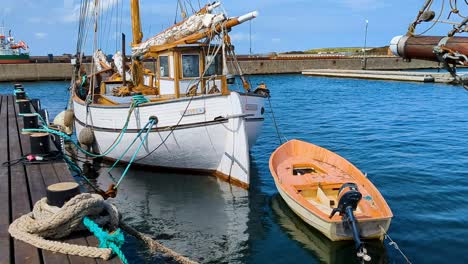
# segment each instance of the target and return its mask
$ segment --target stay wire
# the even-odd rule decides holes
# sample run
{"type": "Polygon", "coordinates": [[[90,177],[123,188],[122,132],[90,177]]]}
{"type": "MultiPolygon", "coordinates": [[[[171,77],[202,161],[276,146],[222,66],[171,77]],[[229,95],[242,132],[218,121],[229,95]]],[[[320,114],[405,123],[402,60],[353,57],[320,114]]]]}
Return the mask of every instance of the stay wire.
{"type": "Polygon", "coordinates": [[[437,21],[439,21],[444,11],[445,5],[445,0],[442,0],[441,10],[437,18],[430,27],[423,31],[422,33],[416,34],[416,36],[421,36],[428,32],[432,29],[433,29],[436,24],[440,22],[437,21]]]}
{"type": "MultiPolygon", "coordinates": [[[[270,111],[272,118],[273,124],[274,124],[277,135],[280,145],[284,144],[283,143],[283,139],[282,139],[280,131],[275,117],[273,108],[271,102],[270,97],[268,97],[269,107],[270,107],[270,111]]],[[[286,140],[287,142],[287,139],[286,140]]]]}
{"type": "MultiPolygon", "coordinates": [[[[188,110],[195,95],[192,95],[183,112],[181,116],[175,126],[170,126],[170,131],[167,136],[163,139],[161,143],[150,152],[144,156],[140,158],[135,160],[137,162],[142,160],[146,158],[151,155],[162,146],[165,144],[165,143],[174,132],[177,127],[179,126],[188,110]]],[[[202,77],[198,79],[195,85],[199,85],[202,79],[205,75],[211,65],[216,60],[211,60],[211,62],[206,66],[204,71],[201,76],[202,77]]],[[[193,80],[192,80],[187,87],[186,92],[186,94],[192,85],[193,80]]],[[[220,49],[219,47],[216,52],[213,53],[214,56],[216,56],[220,49]]]]}
{"type": "Polygon", "coordinates": [[[394,247],[402,256],[406,261],[407,264],[412,264],[412,263],[409,259],[403,252],[395,241],[393,240],[392,239],[381,225],[379,225],[379,227],[383,232],[385,234],[385,238],[389,240],[390,240],[389,245],[394,247]]]}

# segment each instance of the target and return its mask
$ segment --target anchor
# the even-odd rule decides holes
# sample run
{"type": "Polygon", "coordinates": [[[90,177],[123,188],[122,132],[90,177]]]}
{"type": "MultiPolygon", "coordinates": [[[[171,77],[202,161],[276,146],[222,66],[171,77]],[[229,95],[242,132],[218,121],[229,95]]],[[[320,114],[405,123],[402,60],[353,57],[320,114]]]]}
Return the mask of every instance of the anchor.
{"type": "Polygon", "coordinates": [[[344,223],[351,227],[356,248],[358,257],[366,261],[370,261],[371,257],[367,255],[367,251],[364,246],[360,238],[360,234],[356,219],[353,212],[357,209],[358,204],[362,198],[362,194],[359,192],[358,187],[355,183],[346,183],[341,186],[338,192],[338,198],[339,200],[337,209],[335,207],[328,218],[332,218],[337,212],[341,216],[344,223]]]}

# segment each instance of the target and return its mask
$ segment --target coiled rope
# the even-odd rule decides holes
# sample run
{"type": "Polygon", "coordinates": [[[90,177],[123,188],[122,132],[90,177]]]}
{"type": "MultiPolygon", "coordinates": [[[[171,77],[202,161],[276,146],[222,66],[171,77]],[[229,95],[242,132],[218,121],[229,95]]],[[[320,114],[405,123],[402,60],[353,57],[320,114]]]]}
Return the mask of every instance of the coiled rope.
{"type": "Polygon", "coordinates": [[[47,198],[43,198],[35,204],[32,212],[22,216],[15,220],[10,226],[8,230],[12,237],[42,249],[64,254],[95,258],[110,259],[114,252],[125,264],[128,262],[120,248],[124,242],[124,238],[122,230],[140,240],[153,252],[157,251],[179,263],[186,264],[196,264],[197,262],[191,260],[166,247],[145,234],[141,233],[122,221],[117,208],[97,194],[84,193],[75,196],[67,202],[60,208],[53,206],[47,205],[47,198]],[[99,248],[95,247],[77,245],[62,242],[50,239],[58,239],[66,237],[74,231],[81,231],[87,229],[91,230],[100,241],[99,248]],[[103,230],[100,226],[108,226],[110,230],[116,230],[110,234],[103,230]]]}
{"type": "Polygon", "coordinates": [[[75,255],[84,257],[101,258],[107,261],[112,255],[112,248],[98,248],[71,244],[47,239],[57,239],[65,237],[74,231],[82,231],[86,229],[82,222],[84,217],[88,217],[100,225],[109,224],[112,229],[116,229],[119,224],[119,215],[117,209],[109,203],[105,202],[101,195],[85,193],[76,196],[69,201],[61,208],[51,206],[47,204],[47,198],[43,198],[35,204],[32,212],[22,216],[15,220],[9,227],[9,232],[12,237],[39,248],[64,254],[75,255]],[[98,216],[105,211],[107,213],[105,217],[98,216]]]}

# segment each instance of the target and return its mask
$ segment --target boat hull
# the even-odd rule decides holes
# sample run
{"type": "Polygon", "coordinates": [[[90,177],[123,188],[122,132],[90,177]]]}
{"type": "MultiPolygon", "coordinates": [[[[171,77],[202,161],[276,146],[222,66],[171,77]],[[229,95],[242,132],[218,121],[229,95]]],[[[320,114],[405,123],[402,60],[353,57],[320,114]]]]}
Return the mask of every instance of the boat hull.
{"type": "MultiPolygon", "coordinates": [[[[288,195],[286,191],[283,190],[280,184],[279,185],[275,179],[275,184],[282,198],[294,213],[300,217],[306,223],[319,231],[332,241],[353,240],[352,231],[351,229],[345,228],[342,222],[337,222],[327,221],[305,208],[288,195]]],[[[361,237],[365,239],[383,239],[385,234],[380,227],[380,226],[387,232],[391,222],[391,216],[390,218],[366,220],[360,220],[358,223],[361,237]]]]}
{"type": "MultiPolygon", "coordinates": [[[[255,141],[263,122],[262,112],[263,104],[263,97],[241,95],[234,92],[227,96],[214,96],[189,100],[183,100],[145,105],[140,106],[132,113],[126,133],[122,136],[121,143],[116,145],[115,149],[108,154],[105,158],[126,162],[130,161],[140,144],[141,140],[130,146],[140,130],[146,123],[151,115],[158,117],[159,122],[148,135],[147,141],[142,143],[142,147],[135,157],[135,163],[141,165],[174,169],[208,171],[219,177],[247,189],[250,182],[250,167],[249,148],[255,141]],[[256,110],[252,111],[246,109],[245,102],[257,105],[256,110]]],[[[128,112],[128,107],[90,107],[87,115],[86,107],[75,100],[74,104],[76,132],[78,136],[86,125],[86,118],[89,127],[93,129],[95,141],[94,149],[101,154],[111,147],[124,125],[128,112]]]]}
{"type": "Polygon", "coordinates": [[[360,198],[353,209],[359,232],[360,237],[367,239],[383,238],[390,225],[393,215],[386,201],[377,189],[361,171],[348,161],[339,155],[321,147],[299,140],[290,140],[274,151],[270,158],[269,166],[276,186],[281,196],[293,211],[308,224],[322,233],[332,241],[347,240],[353,240],[353,232],[342,211],[338,215],[332,212],[348,201],[343,200],[348,191],[343,186],[353,184],[357,187],[353,192],[359,192],[360,198]]]}
{"type": "Polygon", "coordinates": [[[29,55],[21,54],[19,55],[0,55],[0,64],[19,64],[28,63],[30,62],[29,57],[29,55]]]}

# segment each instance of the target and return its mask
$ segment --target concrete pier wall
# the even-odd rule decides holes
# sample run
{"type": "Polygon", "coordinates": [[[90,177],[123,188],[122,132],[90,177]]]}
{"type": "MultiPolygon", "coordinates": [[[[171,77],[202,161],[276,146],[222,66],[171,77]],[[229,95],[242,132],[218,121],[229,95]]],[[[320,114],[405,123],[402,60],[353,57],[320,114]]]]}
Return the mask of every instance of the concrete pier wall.
{"type": "MultiPolygon", "coordinates": [[[[241,66],[245,74],[271,74],[300,73],[304,70],[309,69],[345,69],[358,70],[362,69],[362,58],[308,59],[296,59],[267,59],[261,60],[257,59],[240,61],[241,66]]],[[[60,80],[69,80],[72,73],[72,65],[68,63],[32,63],[28,64],[0,64],[0,82],[13,81],[37,81],[60,80]]],[[[367,59],[367,70],[388,70],[411,69],[435,68],[439,65],[433,62],[414,60],[410,62],[406,62],[399,58],[391,57],[373,57],[367,59]]],[[[147,63],[146,67],[150,69],[154,67],[152,63],[147,63]]]]}

